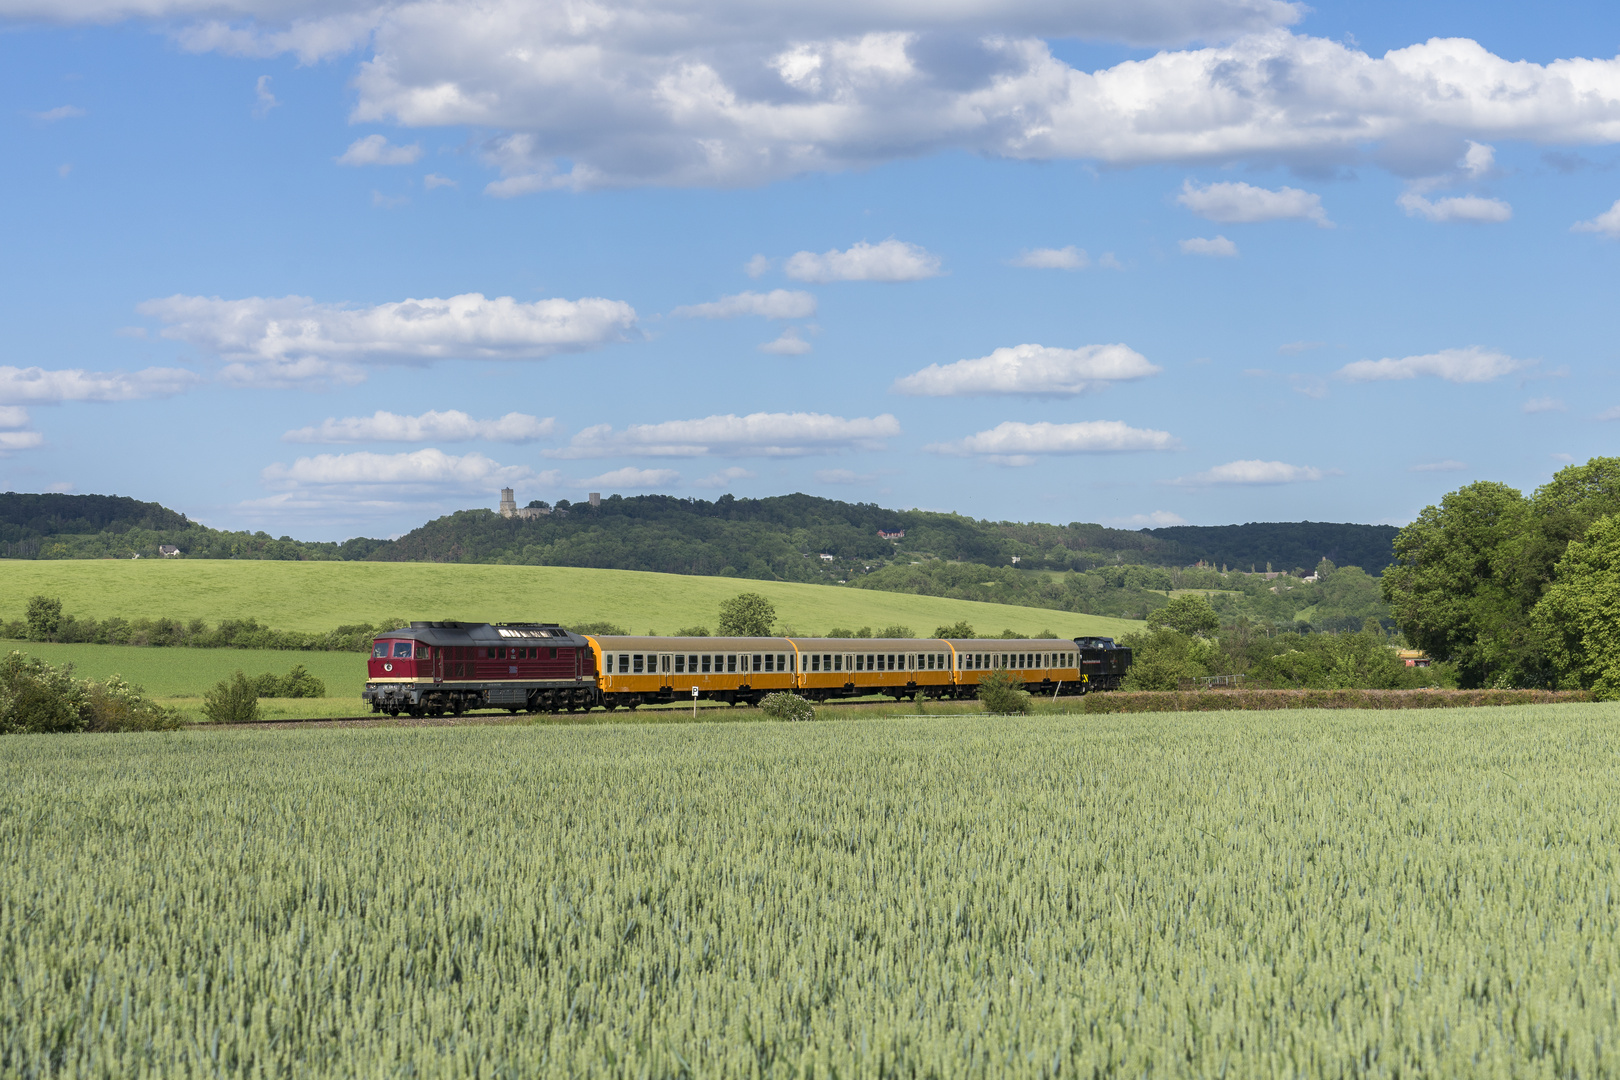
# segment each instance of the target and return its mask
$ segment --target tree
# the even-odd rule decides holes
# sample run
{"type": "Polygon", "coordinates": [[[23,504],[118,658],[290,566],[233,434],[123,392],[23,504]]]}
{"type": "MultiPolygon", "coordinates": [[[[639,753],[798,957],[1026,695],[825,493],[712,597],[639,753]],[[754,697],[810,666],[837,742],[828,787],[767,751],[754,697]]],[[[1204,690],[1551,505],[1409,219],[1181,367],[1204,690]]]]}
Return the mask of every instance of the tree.
{"type": "Polygon", "coordinates": [[[964,619],[951,625],[938,627],[933,636],[939,639],[972,639],[976,636],[973,626],[964,619]]]}
{"type": "Polygon", "coordinates": [[[876,632],[875,637],[882,639],[909,639],[913,636],[911,628],[898,624],[891,624],[876,632]]]}
{"type": "Polygon", "coordinates": [[[0,733],[47,733],[81,731],[86,727],[84,686],[72,677],[72,665],[58,669],[36,658],[14,651],[0,661],[0,733]]]}
{"type": "Polygon", "coordinates": [[[1599,699],[1620,698],[1620,516],[1600,518],[1586,533],[1584,539],[1570,543],[1565,555],[1556,565],[1556,580],[1533,611],[1533,619],[1547,637],[1549,659],[1561,678],[1592,690],[1599,699]]]}
{"type": "Polygon", "coordinates": [[[1189,593],[1184,593],[1172,598],[1168,604],[1150,615],[1148,622],[1150,628],[1166,627],[1188,636],[1210,636],[1219,629],[1220,620],[1210,603],[1204,597],[1189,593]]]}
{"type": "Polygon", "coordinates": [[[1531,507],[1520,491],[1496,482],[1477,482],[1444,496],[1439,506],[1428,506],[1413,523],[1400,531],[1395,542],[1395,563],[1386,569],[1381,582],[1382,594],[1407,641],[1436,659],[1456,661],[1463,686],[1478,687],[1495,682],[1542,684],[1545,680],[1541,640],[1530,624],[1513,547],[1527,525],[1531,507]]]}
{"type": "Polygon", "coordinates": [[[767,598],[755,593],[742,593],[721,603],[719,609],[718,635],[722,637],[770,637],[776,614],[774,606],[767,598]]]}
{"type": "Polygon", "coordinates": [[[1211,670],[1212,666],[1223,666],[1220,652],[1216,645],[1206,639],[1189,635],[1167,626],[1160,626],[1148,633],[1127,635],[1120,642],[1133,650],[1132,663],[1122,685],[1125,690],[1176,690],[1181,680],[1219,673],[1211,670]]]}
{"type": "Polygon", "coordinates": [[[58,598],[51,598],[41,595],[36,595],[28,600],[25,617],[28,627],[29,640],[38,641],[54,641],[62,619],[62,601],[58,598]]]}

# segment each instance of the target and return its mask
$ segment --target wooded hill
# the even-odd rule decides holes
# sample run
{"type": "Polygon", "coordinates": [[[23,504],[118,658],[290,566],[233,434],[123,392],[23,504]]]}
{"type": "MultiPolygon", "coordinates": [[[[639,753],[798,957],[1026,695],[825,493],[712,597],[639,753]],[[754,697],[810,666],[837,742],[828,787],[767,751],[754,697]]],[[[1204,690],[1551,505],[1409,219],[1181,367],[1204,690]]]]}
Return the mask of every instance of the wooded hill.
{"type": "Polygon", "coordinates": [[[932,559],[1026,570],[1088,570],[1108,565],[1189,566],[1198,562],[1239,570],[1309,571],[1322,558],[1377,574],[1391,559],[1395,527],[1311,522],[1177,527],[1134,531],[1076,522],[1068,525],[987,521],[919,510],[904,511],[796,494],[762,499],[723,496],[713,501],[656,495],[606,498],[599,507],[561,502],[554,513],[532,519],[507,519],[485,509],[461,511],[429,522],[395,541],[355,538],[341,544],[301,542],[288,536],[212,530],[156,503],[116,496],[0,493],[0,539],[10,557],[59,558],[154,556],[162,543],[177,546],[190,558],[357,559],[576,566],[816,582],[845,581],[887,565],[932,559]],[[904,533],[904,539],[881,539],[879,532],[904,533]]]}

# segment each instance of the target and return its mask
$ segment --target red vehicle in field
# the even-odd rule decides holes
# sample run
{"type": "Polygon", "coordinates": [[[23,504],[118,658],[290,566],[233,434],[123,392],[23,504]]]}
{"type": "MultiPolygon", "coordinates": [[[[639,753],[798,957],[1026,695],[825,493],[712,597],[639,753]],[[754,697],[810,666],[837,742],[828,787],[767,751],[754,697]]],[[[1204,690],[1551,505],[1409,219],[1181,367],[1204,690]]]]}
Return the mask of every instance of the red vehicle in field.
{"type": "Polygon", "coordinates": [[[526,623],[496,624],[452,622],[413,622],[410,627],[384,633],[375,638],[363,699],[379,712],[438,716],[477,708],[504,707],[512,712],[586,708],[598,700],[595,656],[587,639],[554,624],[526,623]]]}

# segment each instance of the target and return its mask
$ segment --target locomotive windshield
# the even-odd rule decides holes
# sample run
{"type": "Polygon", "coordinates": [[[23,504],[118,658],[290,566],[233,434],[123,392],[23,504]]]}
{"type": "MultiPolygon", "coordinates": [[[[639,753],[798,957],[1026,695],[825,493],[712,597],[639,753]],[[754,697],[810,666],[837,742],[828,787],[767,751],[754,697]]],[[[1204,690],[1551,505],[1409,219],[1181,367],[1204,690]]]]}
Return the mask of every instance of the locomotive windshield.
{"type": "Polygon", "coordinates": [[[374,643],[373,658],[387,658],[389,654],[390,643],[385,641],[379,641],[374,643]]]}
{"type": "Polygon", "coordinates": [[[393,645],[393,658],[411,658],[412,654],[412,642],[408,641],[396,641],[393,645]]]}

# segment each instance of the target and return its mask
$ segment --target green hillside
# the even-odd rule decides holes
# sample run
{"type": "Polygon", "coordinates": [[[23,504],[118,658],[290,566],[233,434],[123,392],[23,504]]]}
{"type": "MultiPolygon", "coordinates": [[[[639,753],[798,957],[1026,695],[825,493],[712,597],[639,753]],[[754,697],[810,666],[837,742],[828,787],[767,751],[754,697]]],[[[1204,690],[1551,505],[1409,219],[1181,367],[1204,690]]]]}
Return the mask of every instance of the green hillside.
{"type": "Polygon", "coordinates": [[[82,617],[162,617],[206,620],[253,618],[276,629],[322,631],[341,625],[392,618],[497,621],[614,622],[636,632],[669,633],[692,624],[714,626],[719,601],[745,590],[760,592],[775,603],[780,621],[804,634],[819,634],[836,627],[904,625],[921,634],[964,619],[985,635],[1009,629],[1030,635],[1048,628],[1061,636],[1119,635],[1141,626],[1139,622],[1038,608],[807,584],[579,568],[423,563],[236,561],[228,560],[9,560],[0,562],[0,619],[21,619],[29,595],[59,596],[67,613],[82,617]]]}

